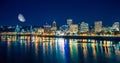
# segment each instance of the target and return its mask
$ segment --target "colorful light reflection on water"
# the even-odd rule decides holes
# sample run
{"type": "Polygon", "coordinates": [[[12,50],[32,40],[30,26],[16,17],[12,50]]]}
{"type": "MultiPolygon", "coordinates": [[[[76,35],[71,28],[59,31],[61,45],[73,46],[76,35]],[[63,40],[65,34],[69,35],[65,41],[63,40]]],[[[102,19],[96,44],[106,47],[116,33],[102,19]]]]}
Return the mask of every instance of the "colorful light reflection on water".
{"type": "Polygon", "coordinates": [[[1,36],[0,47],[0,63],[6,63],[4,62],[11,63],[9,62],[22,63],[81,63],[114,63],[120,63],[120,59],[119,61],[120,55],[120,42],[118,41],[99,40],[87,39],[71,39],[59,38],[55,38],[32,36],[1,36]]]}

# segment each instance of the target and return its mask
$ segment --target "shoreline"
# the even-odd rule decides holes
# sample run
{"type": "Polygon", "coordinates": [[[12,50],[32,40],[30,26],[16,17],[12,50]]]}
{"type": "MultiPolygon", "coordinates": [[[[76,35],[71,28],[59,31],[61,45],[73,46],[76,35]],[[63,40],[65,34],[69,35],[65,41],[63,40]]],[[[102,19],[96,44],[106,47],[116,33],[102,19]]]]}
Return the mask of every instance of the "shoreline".
{"type": "Polygon", "coordinates": [[[75,35],[71,36],[67,36],[63,35],[65,36],[53,35],[47,35],[33,34],[12,34],[14,35],[10,34],[0,34],[0,36],[27,36],[34,37],[32,36],[43,37],[47,37],[60,38],[73,39],[89,39],[102,40],[111,40],[120,41],[120,36],[80,36],[76,35],[75,37],[75,35]]]}

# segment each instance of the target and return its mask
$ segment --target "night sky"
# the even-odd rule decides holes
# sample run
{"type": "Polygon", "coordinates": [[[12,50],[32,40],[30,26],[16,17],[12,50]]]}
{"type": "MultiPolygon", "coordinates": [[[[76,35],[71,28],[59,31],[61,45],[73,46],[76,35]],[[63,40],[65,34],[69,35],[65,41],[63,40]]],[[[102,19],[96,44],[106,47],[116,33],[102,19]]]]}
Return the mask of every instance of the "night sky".
{"type": "Polygon", "coordinates": [[[103,21],[103,25],[111,25],[116,21],[120,22],[120,0],[0,0],[0,25],[23,25],[25,26],[30,25],[34,25],[41,26],[45,24],[46,22],[51,25],[54,20],[56,21],[58,26],[65,24],[66,24],[66,20],[69,18],[73,19],[73,23],[78,23],[84,21],[90,24],[91,25],[93,25],[95,21],[101,20],[103,21]],[[18,20],[18,15],[19,13],[23,14],[26,20],[27,21],[23,23],[18,20]]]}

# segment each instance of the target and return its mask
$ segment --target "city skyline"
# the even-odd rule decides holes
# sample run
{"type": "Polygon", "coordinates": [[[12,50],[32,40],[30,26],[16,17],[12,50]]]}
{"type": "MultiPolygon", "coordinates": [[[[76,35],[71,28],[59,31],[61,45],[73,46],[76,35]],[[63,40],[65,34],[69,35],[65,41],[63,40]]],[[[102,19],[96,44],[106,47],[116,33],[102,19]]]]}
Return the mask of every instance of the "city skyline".
{"type": "Polygon", "coordinates": [[[51,33],[55,33],[55,36],[58,32],[59,34],[61,33],[70,34],[68,33],[73,34],[75,34],[73,33],[78,34],[84,33],[88,35],[90,34],[88,33],[92,34],[90,33],[106,33],[110,34],[108,33],[112,34],[117,32],[118,34],[120,31],[120,27],[119,22],[115,22],[111,25],[113,26],[104,26],[102,22],[103,21],[98,21],[94,22],[94,25],[92,26],[88,24],[90,23],[83,22],[85,21],[77,23],[73,23],[73,20],[71,19],[67,19],[65,26],[64,24],[60,26],[57,26],[57,22],[55,21],[53,21],[51,25],[47,23],[45,25],[41,26],[31,26],[33,25],[27,26],[16,25],[14,26],[0,26],[0,32],[19,32],[24,33],[29,32],[29,33],[33,32],[37,33],[35,32],[39,33],[40,31],[40,35],[42,33],[47,33],[47,34],[51,33]]]}

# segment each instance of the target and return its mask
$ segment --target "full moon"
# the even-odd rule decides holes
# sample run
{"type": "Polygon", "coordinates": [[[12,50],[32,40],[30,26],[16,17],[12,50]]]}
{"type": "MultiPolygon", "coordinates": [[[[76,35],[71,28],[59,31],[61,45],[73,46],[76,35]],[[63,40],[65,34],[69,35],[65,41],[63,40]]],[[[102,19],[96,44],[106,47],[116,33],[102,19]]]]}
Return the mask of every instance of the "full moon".
{"type": "Polygon", "coordinates": [[[21,22],[25,22],[26,21],[23,15],[22,14],[18,14],[18,20],[21,22]]]}

